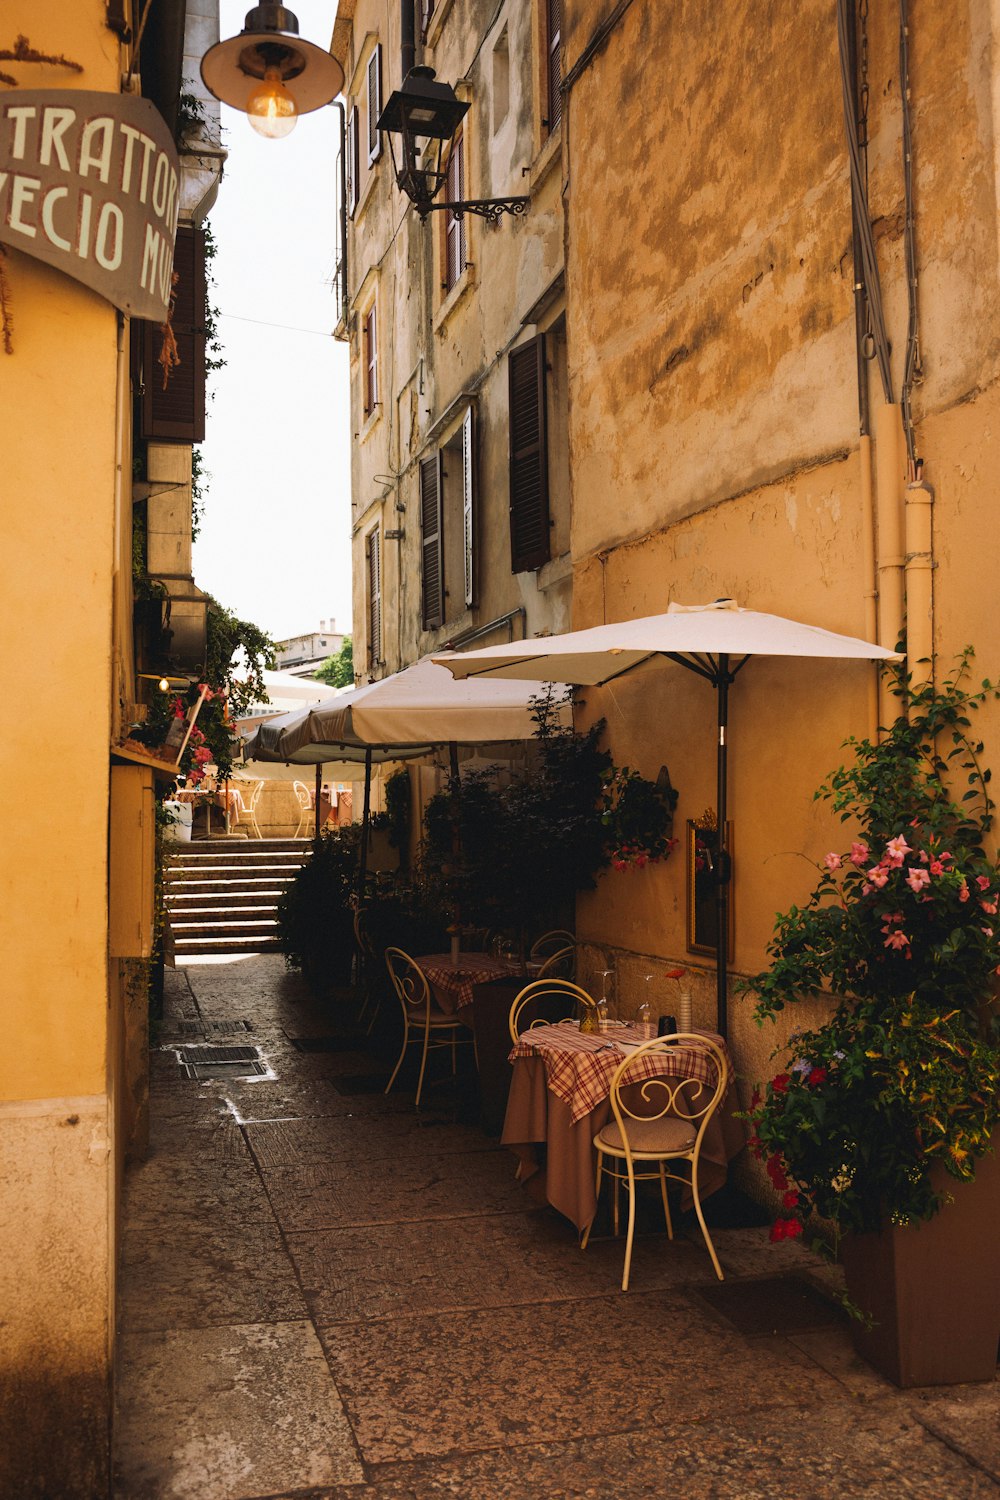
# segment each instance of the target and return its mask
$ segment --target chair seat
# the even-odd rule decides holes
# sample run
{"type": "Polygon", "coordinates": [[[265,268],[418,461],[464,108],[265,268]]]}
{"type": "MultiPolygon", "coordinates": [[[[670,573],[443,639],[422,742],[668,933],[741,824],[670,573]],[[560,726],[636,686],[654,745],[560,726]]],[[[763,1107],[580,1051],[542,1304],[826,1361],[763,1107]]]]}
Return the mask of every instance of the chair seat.
{"type": "MultiPolygon", "coordinates": [[[[694,1146],[696,1133],[690,1122],[674,1117],[666,1116],[658,1119],[638,1119],[629,1121],[627,1128],[632,1156],[682,1155],[694,1146]]],[[[618,1123],[612,1118],[595,1137],[593,1142],[598,1149],[617,1155],[624,1155],[624,1144],[618,1123]]]]}
{"type": "MultiPolygon", "coordinates": [[[[466,1023],[455,1014],[437,1010],[432,1007],[430,1013],[430,1028],[441,1027],[465,1027],[466,1023]]],[[[425,1015],[422,1011],[412,1013],[411,1024],[420,1025],[425,1015]]]]}

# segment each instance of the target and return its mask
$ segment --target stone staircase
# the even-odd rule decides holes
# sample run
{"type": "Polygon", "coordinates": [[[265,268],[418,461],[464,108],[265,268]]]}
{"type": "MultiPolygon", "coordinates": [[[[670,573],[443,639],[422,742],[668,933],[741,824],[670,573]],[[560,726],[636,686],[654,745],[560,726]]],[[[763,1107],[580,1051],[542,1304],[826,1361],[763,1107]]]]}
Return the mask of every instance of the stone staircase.
{"type": "Polygon", "coordinates": [[[169,855],[165,875],[165,906],[175,959],[179,962],[196,955],[243,955],[275,950],[277,943],[276,915],[278,898],[310,854],[311,841],[301,838],[255,840],[218,838],[176,844],[169,855]]]}

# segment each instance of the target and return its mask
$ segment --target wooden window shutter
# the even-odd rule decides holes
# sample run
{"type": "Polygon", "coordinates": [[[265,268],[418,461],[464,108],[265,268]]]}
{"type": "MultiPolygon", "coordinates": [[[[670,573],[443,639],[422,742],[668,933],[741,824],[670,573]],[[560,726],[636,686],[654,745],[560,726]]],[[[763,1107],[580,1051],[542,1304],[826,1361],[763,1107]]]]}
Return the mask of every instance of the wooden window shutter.
{"type": "Polygon", "coordinates": [[[470,607],[476,604],[475,510],[475,476],[474,419],[473,410],[470,406],[464,416],[462,428],[462,462],[465,604],[470,607]]]}
{"type": "MultiPolygon", "coordinates": [[[[466,225],[465,216],[456,216],[449,209],[446,213],[445,252],[445,288],[448,292],[456,285],[464,272],[466,261],[466,225]]],[[[453,143],[447,169],[446,193],[448,201],[462,201],[465,195],[464,150],[464,137],[460,134],[453,143]]]]}
{"type": "Polygon", "coordinates": [[[426,35],[429,23],[434,13],[435,5],[435,0],[421,0],[421,20],[422,40],[426,41],[426,35]]]}
{"type": "Polygon", "coordinates": [[[562,96],[561,92],[562,70],[562,51],[561,40],[562,18],[562,0],[547,0],[547,123],[549,132],[553,132],[560,122],[562,113],[562,96]]]}
{"type": "Polygon", "coordinates": [[[150,322],[143,323],[142,340],[143,382],[141,436],[149,439],[199,444],[205,437],[206,277],[203,229],[181,224],[177,230],[173,267],[178,277],[172,325],[180,363],[171,369],[165,390],[160,359],[164,336],[160,325],[150,322]]]}
{"type": "Polygon", "coordinates": [[[513,350],[509,356],[510,448],[510,527],[512,572],[535,570],[550,559],[550,533],[547,446],[545,361],[545,335],[539,335],[536,339],[513,350]]]}
{"type": "Polygon", "coordinates": [[[438,629],[444,622],[444,563],[442,501],[442,459],[440,453],[419,462],[422,562],[422,625],[425,630],[438,629]]]}
{"type": "Polygon", "coordinates": [[[378,402],[378,383],[377,312],[374,303],[365,318],[363,344],[364,366],[363,376],[364,380],[364,413],[367,418],[374,411],[378,402]]]}
{"type": "Polygon", "coordinates": [[[377,127],[377,122],[382,110],[382,44],[376,43],[367,65],[367,118],[368,140],[368,164],[373,164],[381,154],[381,135],[377,127]]]}
{"type": "Polygon", "coordinates": [[[352,216],[357,207],[359,194],[360,157],[359,140],[359,110],[355,104],[350,110],[347,127],[347,201],[348,213],[352,216]]]}
{"type": "Polygon", "coordinates": [[[382,656],[381,630],[382,626],[381,605],[380,534],[376,527],[369,533],[367,547],[368,559],[368,594],[369,614],[368,665],[373,670],[380,665],[382,656]]]}

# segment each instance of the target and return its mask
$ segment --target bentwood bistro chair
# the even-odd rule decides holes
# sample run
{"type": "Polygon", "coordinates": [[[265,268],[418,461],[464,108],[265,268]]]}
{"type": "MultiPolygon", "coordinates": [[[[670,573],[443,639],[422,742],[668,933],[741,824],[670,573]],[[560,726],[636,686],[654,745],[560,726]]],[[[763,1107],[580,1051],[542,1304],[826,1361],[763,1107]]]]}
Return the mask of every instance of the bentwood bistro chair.
{"type": "Polygon", "coordinates": [[[537,1027],[575,1018],[580,1009],[594,1009],[595,1001],[586,991],[569,980],[557,978],[535,980],[522,989],[514,998],[509,1015],[509,1026],[512,1043],[516,1045],[524,1031],[537,1027]]]}
{"type": "Polygon", "coordinates": [[[396,946],[385,949],[385,959],[391,981],[401,1006],[404,1025],[404,1038],[399,1058],[384,1092],[388,1094],[400,1069],[409,1045],[418,1043],[422,1045],[420,1070],[414,1106],[419,1109],[428,1053],[433,1049],[447,1047],[451,1049],[452,1073],[456,1073],[456,1050],[458,1044],[474,1044],[474,1036],[470,1028],[455,1015],[443,1011],[434,1004],[430,987],[426,976],[414,959],[396,946]]]}
{"type": "MultiPolygon", "coordinates": [[[[667,1180],[691,1186],[696,1215],[718,1279],[724,1277],[701,1207],[698,1172],[705,1131],[725,1095],[730,1081],[728,1060],[719,1045],[702,1035],[678,1033],[646,1042],[625,1057],[612,1078],[610,1099],[613,1116],[592,1140],[597,1154],[597,1195],[605,1174],[612,1178],[615,1196],[615,1226],[617,1232],[617,1196],[619,1183],[626,1183],[629,1201],[622,1290],[628,1289],[635,1223],[636,1182],[646,1180],[659,1180],[668,1238],[674,1238],[667,1192],[667,1180]],[[650,1053],[666,1051],[674,1045],[695,1045],[706,1050],[709,1058],[708,1081],[667,1074],[645,1078],[639,1062],[650,1053]]],[[[589,1224],[580,1242],[585,1249],[591,1233],[589,1224]]]]}

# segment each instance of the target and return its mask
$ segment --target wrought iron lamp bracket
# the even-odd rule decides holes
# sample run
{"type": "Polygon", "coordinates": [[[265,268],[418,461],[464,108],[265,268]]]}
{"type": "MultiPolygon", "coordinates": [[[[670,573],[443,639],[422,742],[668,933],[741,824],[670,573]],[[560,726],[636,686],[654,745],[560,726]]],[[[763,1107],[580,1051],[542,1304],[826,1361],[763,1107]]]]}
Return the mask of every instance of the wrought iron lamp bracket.
{"type": "Polygon", "coordinates": [[[490,225],[496,225],[504,213],[519,216],[526,212],[530,202],[530,196],[520,195],[503,198],[480,200],[465,200],[449,202],[430,202],[416,203],[417,211],[423,221],[431,211],[450,211],[457,219],[469,213],[484,217],[490,225]]]}

